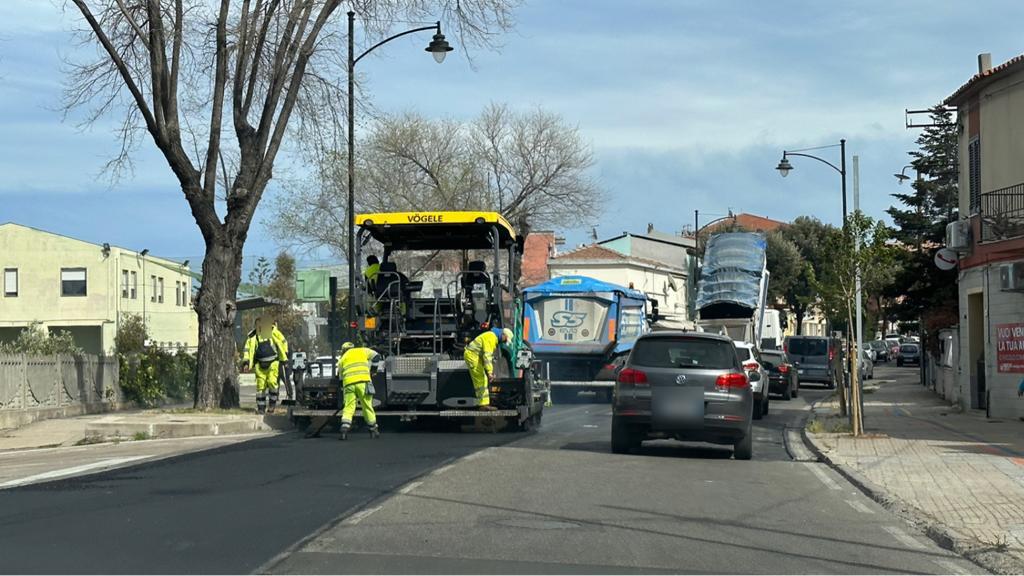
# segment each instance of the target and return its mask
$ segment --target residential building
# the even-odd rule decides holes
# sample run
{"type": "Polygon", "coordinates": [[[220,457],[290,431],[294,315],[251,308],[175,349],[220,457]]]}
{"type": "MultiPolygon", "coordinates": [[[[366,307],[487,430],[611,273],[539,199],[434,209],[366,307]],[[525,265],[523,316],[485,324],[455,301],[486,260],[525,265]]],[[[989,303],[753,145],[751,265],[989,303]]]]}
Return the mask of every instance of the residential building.
{"type": "Polygon", "coordinates": [[[770,232],[785,226],[784,222],[761,216],[745,213],[741,213],[735,215],[730,218],[725,218],[706,227],[700,231],[702,238],[708,235],[737,228],[752,232],[770,232]]]}
{"type": "Polygon", "coordinates": [[[657,325],[666,328],[693,327],[689,314],[688,274],[682,263],[675,266],[651,259],[628,255],[599,244],[592,244],[551,258],[548,262],[551,277],[581,275],[641,290],[659,303],[659,313],[666,318],[657,325]]]}
{"type": "Polygon", "coordinates": [[[529,234],[525,240],[521,268],[520,287],[524,288],[540,284],[551,278],[548,268],[548,260],[555,255],[557,239],[553,231],[536,231],[529,234]]]}
{"type": "Polygon", "coordinates": [[[1024,401],[1017,397],[1018,384],[1024,375],[1024,206],[1024,54],[993,68],[989,54],[979,55],[979,72],[946,99],[945,105],[956,106],[959,135],[959,205],[960,223],[951,224],[948,247],[959,250],[959,401],[964,407],[989,409],[991,416],[1002,418],[1024,417],[1024,401]]]}
{"type": "Polygon", "coordinates": [[[88,353],[105,354],[114,352],[118,325],[127,313],[144,317],[152,343],[164,347],[194,349],[198,344],[198,318],[192,306],[192,277],[187,266],[173,261],[105,244],[100,245],[13,223],[0,224],[0,265],[3,269],[3,290],[0,294],[0,341],[13,341],[27,325],[37,321],[49,331],[64,330],[71,334],[78,346],[88,353]]]}

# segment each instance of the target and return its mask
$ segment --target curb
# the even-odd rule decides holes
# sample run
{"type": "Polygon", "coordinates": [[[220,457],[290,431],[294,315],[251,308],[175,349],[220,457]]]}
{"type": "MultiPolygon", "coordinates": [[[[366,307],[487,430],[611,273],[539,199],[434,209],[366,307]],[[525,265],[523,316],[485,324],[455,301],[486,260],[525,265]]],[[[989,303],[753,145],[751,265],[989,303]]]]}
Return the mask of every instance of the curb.
{"type": "Polygon", "coordinates": [[[183,438],[250,434],[291,429],[292,425],[287,416],[255,416],[239,418],[210,418],[206,421],[184,418],[177,421],[160,421],[156,422],[136,421],[95,422],[86,426],[83,434],[86,439],[103,439],[132,437],[138,435],[143,435],[147,438],[154,439],[183,438]]]}
{"type": "MultiPolygon", "coordinates": [[[[903,502],[897,498],[890,496],[883,490],[857,473],[847,469],[831,460],[809,436],[806,429],[807,418],[801,431],[801,436],[805,445],[816,457],[821,462],[827,465],[863,493],[889,511],[920,530],[940,548],[954,552],[983,569],[995,574],[1024,574],[1024,565],[1019,560],[992,547],[987,547],[976,542],[956,537],[942,524],[932,518],[926,513],[903,502]]],[[[811,406],[811,414],[815,413],[822,399],[811,406]]]]}

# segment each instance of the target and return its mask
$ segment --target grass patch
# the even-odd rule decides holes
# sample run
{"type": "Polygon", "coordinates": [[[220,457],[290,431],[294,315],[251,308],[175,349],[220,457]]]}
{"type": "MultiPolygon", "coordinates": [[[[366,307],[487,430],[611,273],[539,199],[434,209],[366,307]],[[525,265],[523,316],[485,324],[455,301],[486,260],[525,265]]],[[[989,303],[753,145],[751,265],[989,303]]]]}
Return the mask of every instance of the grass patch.
{"type": "Polygon", "coordinates": [[[141,431],[133,434],[132,439],[134,441],[141,441],[150,439],[150,435],[146,432],[141,431]]]}
{"type": "Polygon", "coordinates": [[[254,411],[240,408],[234,408],[224,409],[218,408],[207,410],[203,410],[192,408],[175,408],[161,410],[158,412],[167,414],[200,415],[252,415],[254,411]]]}
{"type": "Polygon", "coordinates": [[[820,434],[831,433],[835,434],[852,432],[852,429],[847,419],[833,414],[832,416],[816,417],[808,422],[806,426],[806,432],[813,434],[820,434]]]}
{"type": "Polygon", "coordinates": [[[74,446],[81,446],[98,444],[103,443],[107,441],[104,437],[100,436],[90,436],[81,439],[74,443],[74,446]]]}

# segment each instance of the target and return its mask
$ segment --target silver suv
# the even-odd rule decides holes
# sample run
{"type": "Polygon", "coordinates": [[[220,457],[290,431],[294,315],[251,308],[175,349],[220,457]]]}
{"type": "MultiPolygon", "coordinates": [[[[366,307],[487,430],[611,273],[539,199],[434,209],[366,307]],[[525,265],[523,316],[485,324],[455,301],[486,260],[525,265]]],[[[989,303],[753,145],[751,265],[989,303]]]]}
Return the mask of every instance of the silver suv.
{"type": "Polygon", "coordinates": [[[715,334],[680,331],[668,331],[647,334],[639,338],[618,377],[614,390],[612,428],[612,450],[616,453],[626,453],[639,448],[644,439],[666,438],[733,445],[735,459],[747,460],[752,457],[752,433],[753,401],[750,379],[760,380],[760,373],[746,373],[738,358],[735,346],[729,338],[715,334]]]}

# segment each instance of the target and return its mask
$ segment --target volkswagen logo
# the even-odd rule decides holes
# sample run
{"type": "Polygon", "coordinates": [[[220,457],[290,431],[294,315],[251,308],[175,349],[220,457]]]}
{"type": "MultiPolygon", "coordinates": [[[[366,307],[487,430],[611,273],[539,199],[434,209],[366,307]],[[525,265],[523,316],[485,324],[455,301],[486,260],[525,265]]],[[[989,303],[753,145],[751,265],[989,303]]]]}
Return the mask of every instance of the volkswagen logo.
{"type": "Polygon", "coordinates": [[[687,377],[685,374],[681,374],[676,377],[676,383],[679,384],[684,384],[686,383],[687,377]]]}

